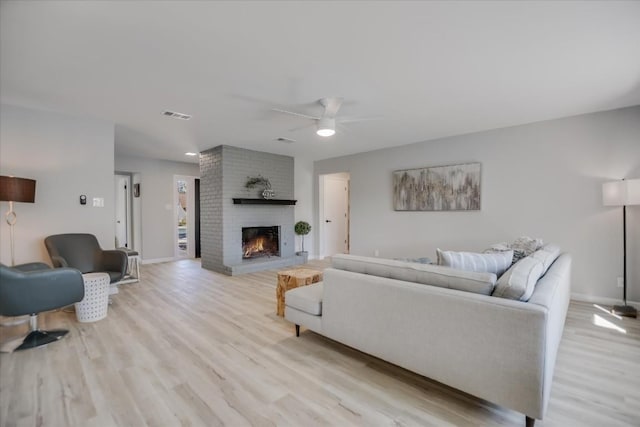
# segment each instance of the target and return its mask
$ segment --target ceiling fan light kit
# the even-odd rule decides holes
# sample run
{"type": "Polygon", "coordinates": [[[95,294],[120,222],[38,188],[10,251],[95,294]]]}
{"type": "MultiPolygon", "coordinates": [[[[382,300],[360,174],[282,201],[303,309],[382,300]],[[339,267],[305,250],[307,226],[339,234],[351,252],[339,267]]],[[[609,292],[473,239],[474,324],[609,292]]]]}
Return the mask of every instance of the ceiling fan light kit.
{"type": "Polygon", "coordinates": [[[329,137],[335,135],[335,118],[323,117],[318,120],[318,126],[317,135],[324,137],[329,137]]]}

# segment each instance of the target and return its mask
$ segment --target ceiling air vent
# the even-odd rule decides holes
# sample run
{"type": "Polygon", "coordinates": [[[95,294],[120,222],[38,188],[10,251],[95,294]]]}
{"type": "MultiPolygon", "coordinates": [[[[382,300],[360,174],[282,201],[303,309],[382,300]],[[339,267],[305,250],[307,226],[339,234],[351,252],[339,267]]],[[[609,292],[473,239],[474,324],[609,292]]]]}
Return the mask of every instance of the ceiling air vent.
{"type": "Polygon", "coordinates": [[[277,141],[287,143],[293,143],[297,142],[295,140],[283,137],[279,137],[275,140],[277,141]]]}
{"type": "Polygon", "coordinates": [[[165,111],[164,110],[163,115],[170,117],[171,117],[182,120],[189,120],[193,117],[191,115],[170,111],[165,111]]]}

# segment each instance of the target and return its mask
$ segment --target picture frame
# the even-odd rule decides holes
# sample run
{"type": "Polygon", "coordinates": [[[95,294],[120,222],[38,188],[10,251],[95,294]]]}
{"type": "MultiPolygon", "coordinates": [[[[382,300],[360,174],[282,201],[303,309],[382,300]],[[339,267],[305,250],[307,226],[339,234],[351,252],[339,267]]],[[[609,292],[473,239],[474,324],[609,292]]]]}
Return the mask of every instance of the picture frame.
{"type": "Polygon", "coordinates": [[[481,210],[481,163],[468,163],[393,171],[393,205],[395,211],[470,211],[481,210]]]}

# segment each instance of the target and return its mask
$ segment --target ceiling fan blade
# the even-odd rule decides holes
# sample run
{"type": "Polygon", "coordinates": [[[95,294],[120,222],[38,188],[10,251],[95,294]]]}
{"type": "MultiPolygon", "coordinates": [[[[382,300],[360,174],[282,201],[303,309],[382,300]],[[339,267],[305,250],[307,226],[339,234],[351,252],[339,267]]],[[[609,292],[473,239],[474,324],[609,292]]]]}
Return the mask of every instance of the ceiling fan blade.
{"type": "Polygon", "coordinates": [[[338,120],[339,123],[351,123],[365,121],[369,121],[378,120],[382,119],[382,116],[369,116],[365,117],[340,117],[338,120]]]}
{"type": "Polygon", "coordinates": [[[297,116],[303,118],[314,120],[318,120],[321,118],[308,115],[302,113],[294,112],[277,108],[271,108],[272,111],[274,111],[286,114],[297,116]]]}
{"type": "Polygon", "coordinates": [[[325,108],[325,113],[324,111],[323,117],[335,117],[342,104],[344,99],[340,97],[326,97],[328,98],[323,98],[319,101],[321,105],[325,108]]]}
{"type": "Polygon", "coordinates": [[[288,129],[289,132],[292,132],[300,130],[305,129],[316,126],[316,123],[312,123],[301,126],[300,126],[293,128],[288,129]]]}

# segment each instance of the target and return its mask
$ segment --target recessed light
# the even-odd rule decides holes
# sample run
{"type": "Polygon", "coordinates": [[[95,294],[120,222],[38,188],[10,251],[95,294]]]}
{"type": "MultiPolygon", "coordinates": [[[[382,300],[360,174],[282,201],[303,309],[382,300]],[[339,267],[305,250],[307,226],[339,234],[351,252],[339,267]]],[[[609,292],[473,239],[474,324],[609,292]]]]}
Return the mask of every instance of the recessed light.
{"type": "Polygon", "coordinates": [[[185,155],[188,156],[195,156],[198,154],[194,152],[186,152],[185,155]]]}
{"type": "Polygon", "coordinates": [[[163,115],[174,118],[182,120],[189,120],[193,117],[192,116],[187,114],[181,113],[176,112],[167,110],[162,113],[163,115]]]}

